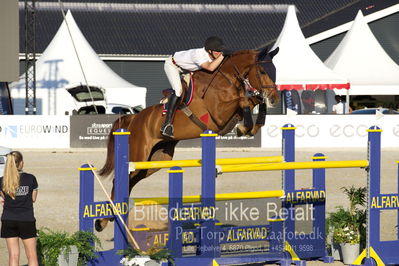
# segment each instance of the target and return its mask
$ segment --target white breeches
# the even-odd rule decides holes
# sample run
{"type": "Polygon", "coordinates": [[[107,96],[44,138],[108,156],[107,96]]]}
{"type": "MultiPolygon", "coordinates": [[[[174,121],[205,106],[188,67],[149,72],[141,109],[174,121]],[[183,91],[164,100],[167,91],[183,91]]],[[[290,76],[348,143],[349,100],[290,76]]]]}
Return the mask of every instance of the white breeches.
{"type": "Polygon", "coordinates": [[[172,88],[175,92],[176,96],[180,97],[182,93],[182,87],[181,80],[180,76],[183,71],[172,62],[172,55],[165,60],[164,69],[165,72],[170,84],[171,84],[172,88]]]}

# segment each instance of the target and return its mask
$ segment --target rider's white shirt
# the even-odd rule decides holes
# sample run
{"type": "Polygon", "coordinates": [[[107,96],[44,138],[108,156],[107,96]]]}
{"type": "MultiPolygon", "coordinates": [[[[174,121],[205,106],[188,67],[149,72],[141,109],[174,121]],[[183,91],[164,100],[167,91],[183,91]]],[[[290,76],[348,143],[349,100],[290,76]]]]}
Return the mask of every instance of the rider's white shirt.
{"type": "Polygon", "coordinates": [[[176,52],[173,57],[177,65],[182,68],[189,71],[195,71],[201,69],[201,65],[206,62],[211,62],[212,60],[209,55],[206,51],[205,48],[196,48],[198,49],[193,49],[182,51],[176,52]]]}

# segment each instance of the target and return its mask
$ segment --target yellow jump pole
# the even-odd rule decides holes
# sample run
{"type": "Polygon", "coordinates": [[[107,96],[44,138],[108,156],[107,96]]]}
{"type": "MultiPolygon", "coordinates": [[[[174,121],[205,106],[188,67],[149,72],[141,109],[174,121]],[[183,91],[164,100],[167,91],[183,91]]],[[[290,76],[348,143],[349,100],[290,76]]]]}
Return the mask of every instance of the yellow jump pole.
{"type": "MultiPolygon", "coordinates": [[[[149,169],[170,168],[176,166],[184,168],[185,167],[200,167],[202,164],[200,159],[194,159],[190,160],[185,160],[163,161],[137,162],[129,162],[129,171],[139,170],[144,169],[149,169]]],[[[230,158],[216,159],[216,165],[224,165],[245,164],[268,163],[274,163],[283,162],[283,156],[269,156],[265,157],[259,157],[237,158],[230,158]]]]}
{"type": "Polygon", "coordinates": [[[301,162],[285,162],[281,163],[259,164],[231,165],[217,165],[218,173],[239,172],[262,171],[287,170],[315,169],[322,168],[354,168],[367,167],[369,164],[368,160],[355,160],[351,161],[323,161],[301,162]]]}
{"type": "MultiPolygon", "coordinates": [[[[275,190],[273,191],[266,191],[248,192],[228,193],[216,194],[216,201],[239,200],[251,199],[268,198],[279,198],[284,196],[285,194],[283,190],[275,190]]],[[[159,197],[155,198],[145,198],[135,199],[135,206],[150,205],[166,205],[169,201],[168,197],[159,197]]],[[[183,203],[200,203],[201,199],[200,195],[194,195],[190,196],[183,196],[183,203]]]]}

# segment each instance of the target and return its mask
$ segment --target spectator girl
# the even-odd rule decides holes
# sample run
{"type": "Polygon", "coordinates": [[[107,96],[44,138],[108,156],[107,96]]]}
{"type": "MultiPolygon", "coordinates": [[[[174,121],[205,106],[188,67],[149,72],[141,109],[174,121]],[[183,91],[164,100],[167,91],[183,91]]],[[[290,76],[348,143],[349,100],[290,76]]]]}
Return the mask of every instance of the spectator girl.
{"type": "Polygon", "coordinates": [[[7,155],[7,159],[4,173],[4,177],[0,178],[0,197],[4,200],[3,205],[3,212],[1,218],[1,237],[6,239],[9,257],[9,266],[19,266],[19,239],[22,239],[29,266],[37,266],[38,262],[36,248],[36,243],[37,239],[33,203],[36,201],[38,184],[34,175],[22,171],[24,164],[22,154],[16,150],[7,155]]]}

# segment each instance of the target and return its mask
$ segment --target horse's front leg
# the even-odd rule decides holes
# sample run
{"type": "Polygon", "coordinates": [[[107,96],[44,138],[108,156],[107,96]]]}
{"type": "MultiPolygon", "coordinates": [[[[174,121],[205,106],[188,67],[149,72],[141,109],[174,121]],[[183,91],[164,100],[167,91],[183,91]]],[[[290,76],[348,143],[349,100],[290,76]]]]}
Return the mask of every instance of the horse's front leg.
{"type": "Polygon", "coordinates": [[[249,134],[249,135],[254,136],[259,130],[259,129],[265,125],[265,122],[267,111],[266,103],[263,102],[259,104],[259,110],[255,124],[251,130],[249,134]]]}
{"type": "Polygon", "coordinates": [[[252,104],[247,97],[241,97],[239,101],[239,105],[242,111],[243,123],[244,124],[240,124],[237,128],[237,136],[240,136],[247,135],[249,131],[253,128],[253,123],[251,110],[252,104]]]}

